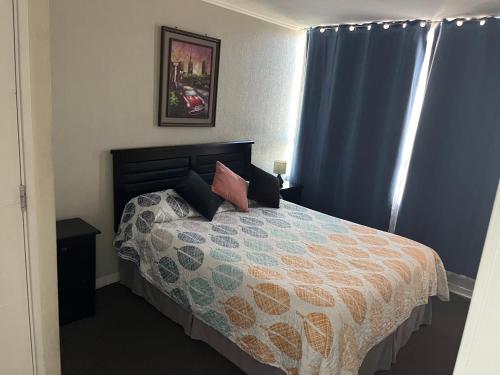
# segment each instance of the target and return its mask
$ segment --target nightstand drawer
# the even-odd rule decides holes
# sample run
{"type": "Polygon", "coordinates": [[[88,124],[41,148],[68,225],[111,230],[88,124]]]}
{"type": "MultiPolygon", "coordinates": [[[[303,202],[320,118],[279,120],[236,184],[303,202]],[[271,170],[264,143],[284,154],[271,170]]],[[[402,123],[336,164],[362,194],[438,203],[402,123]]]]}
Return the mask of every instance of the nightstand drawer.
{"type": "Polygon", "coordinates": [[[56,223],[57,235],[58,284],[59,300],[59,322],[62,324],[86,317],[95,315],[95,277],[96,249],[96,236],[100,231],[81,219],[76,218],[74,219],[61,220],[56,223]]]}
{"type": "Polygon", "coordinates": [[[65,290],[75,288],[79,288],[83,286],[89,287],[95,284],[95,236],[88,236],[72,239],[67,239],[58,241],[57,251],[58,255],[58,272],[59,290],[65,290]]]}

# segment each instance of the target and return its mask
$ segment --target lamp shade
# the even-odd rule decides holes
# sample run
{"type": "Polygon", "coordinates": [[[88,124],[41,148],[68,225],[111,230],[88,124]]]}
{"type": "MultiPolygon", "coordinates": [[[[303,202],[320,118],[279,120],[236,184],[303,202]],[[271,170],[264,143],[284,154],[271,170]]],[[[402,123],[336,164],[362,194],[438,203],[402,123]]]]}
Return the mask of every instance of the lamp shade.
{"type": "Polygon", "coordinates": [[[282,160],[275,160],[274,163],[273,172],[277,174],[286,174],[286,170],[287,162],[282,160]]]}

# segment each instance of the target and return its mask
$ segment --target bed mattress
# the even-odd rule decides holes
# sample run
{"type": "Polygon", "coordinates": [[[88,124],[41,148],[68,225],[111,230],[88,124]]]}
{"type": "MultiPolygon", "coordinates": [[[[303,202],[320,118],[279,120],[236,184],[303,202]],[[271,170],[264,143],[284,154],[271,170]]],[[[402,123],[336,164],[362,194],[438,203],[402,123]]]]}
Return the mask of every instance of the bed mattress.
{"type": "Polygon", "coordinates": [[[433,250],[414,241],[328,216],[282,200],[279,210],[255,206],[244,214],[227,205],[209,222],[199,216],[171,190],[136,198],[127,205],[114,243],[120,258],[134,262],[141,277],[199,320],[219,333],[257,361],[280,369],[288,374],[357,374],[370,350],[396,331],[412,314],[416,307],[427,304],[430,296],[436,295],[446,300],[448,296],[446,276],[441,260],[433,250]]]}

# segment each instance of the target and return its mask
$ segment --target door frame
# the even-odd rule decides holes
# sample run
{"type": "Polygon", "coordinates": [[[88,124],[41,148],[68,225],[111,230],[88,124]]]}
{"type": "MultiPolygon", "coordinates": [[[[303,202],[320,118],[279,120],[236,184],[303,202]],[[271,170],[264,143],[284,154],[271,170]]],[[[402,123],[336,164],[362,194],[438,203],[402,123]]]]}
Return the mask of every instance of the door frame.
{"type": "Polygon", "coordinates": [[[32,355],[34,375],[60,375],[59,331],[57,297],[57,270],[55,238],[55,208],[47,209],[47,203],[42,201],[54,202],[53,176],[52,171],[51,124],[50,32],[49,11],[49,0],[12,0],[14,15],[15,58],[18,120],[20,146],[21,183],[26,187],[27,207],[23,214],[25,250],[32,355]],[[44,112],[43,105],[47,107],[44,112]]]}
{"type": "Polygon", "coordinates": [[[454,371],[455,375],[483,374],[488,375],[497,374],[500,361],[498,354],[498,337],[500,333],[500,303],[498,299],[500,292],[500,182],[499,182],[481,259],[479,269],[462,339],[454,371]]]}
{"type": "MultiPolygon", "coordinates": [[[[31,129],[31,109],[26,94],[30,92],[29,79],[25,78],[29,71],[29,64],[25,64],[28,60],[25,56],[29,56],[29,41],[24,40],[21,28],[23,24],[22,16],[23,4],[19,4],[24,0],[11,0],[13,9],[14,45],[16,92],[17,122],[19,147],[20,181],[21,185],[26,186],[25,153],[27,151],[24,143],[24,134],[31,129]],[[20,42],[23,38],[23,43],[20,42]]],[[[37,375],[36,364],[35,335],[32,292],[31,267],[30,262],[28,220],[27,210],[22,208],[23,233],[27,288],[28,307],[30,330],[31,351],[33,374],[37,375]]]]}

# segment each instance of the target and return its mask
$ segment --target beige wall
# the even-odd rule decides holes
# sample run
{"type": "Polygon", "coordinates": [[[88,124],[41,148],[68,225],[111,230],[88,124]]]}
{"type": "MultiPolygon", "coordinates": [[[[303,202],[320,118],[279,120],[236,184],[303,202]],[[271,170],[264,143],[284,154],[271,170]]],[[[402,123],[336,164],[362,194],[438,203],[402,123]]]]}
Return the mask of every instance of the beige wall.
{"type": "Polygon", "coordinates": [[[112,236],[112,174],[110,149],[116,148],[150,146],[250,139],[255,141],[253,162],[271,171],[273,159],[287,158],[295,123],[305,32],[287,29],[196,0],[51,0],[51,26],[54,134],[54,159],[56,182],[56,206],[58,218],[81,217],[101,229],[104,233],[98,237],[97,277],[109,275],[117,272],[117,260],[111,246],[112,236]],[[166,25],[222,39],[221,49],[216,128],[160,128],[155,125],[157,114],[159,26],[166,25]]]}

